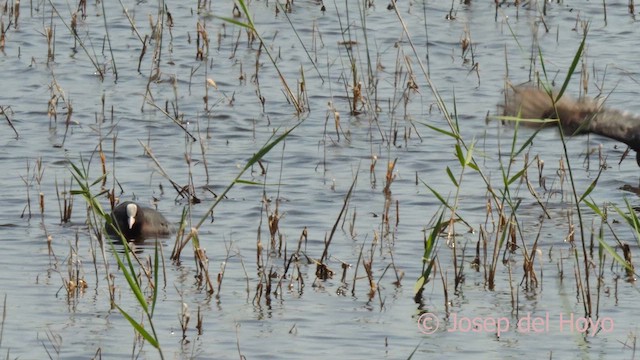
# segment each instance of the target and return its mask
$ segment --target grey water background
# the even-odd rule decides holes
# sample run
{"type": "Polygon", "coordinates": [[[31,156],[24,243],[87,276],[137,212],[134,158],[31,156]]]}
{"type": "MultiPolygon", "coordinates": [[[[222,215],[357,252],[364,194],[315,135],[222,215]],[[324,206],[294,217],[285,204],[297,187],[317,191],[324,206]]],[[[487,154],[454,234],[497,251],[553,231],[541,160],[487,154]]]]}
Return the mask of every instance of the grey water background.
{"type": "MultiPolygon", "coordinates": [[[[415,349],[417,357],[472,356],[479,358],[518,358],[524,355],[561,358],[633,358],[637,327],[637,284],[624,281],[620,267],[608,265],[601,280],[598,315],[613,326],[594,335],[560,327],[559,318],[583,315],[583,306],[576,294],[576,264],[568,244],[567,187],[548,199],[552,217],[542,225],[538,269],[541,286],[526,291],[521,285],[522,259],[499,265],[495,291],[487,290],[482,273],[470,269],[478,233],[460,233],[456,241],[465,247],[465,281],[458,292],[452,292],[451,251],[441,239],[437,255],[443,268],[426,287],[422,306],[413,301],[413,286],[421,271],[424,233],[441,205],[422,181],[449,197],[455,192],[445,168],[457,169],[453,140],[423,125],[447,128],[395,13],[383,2],[329,2],[296,1],[288,14],[276,11],[276,2],[250,3],[255,23],[288,83],[295,89],[303,74],[310,109],[300,127],[265,157],[266,178],[256,166],[243,179],[269,185],[236,185],[199,232],[213,278],[225,267],[222,289],[211,296],[195,285],[196,266],[188,245],[179,264],[168,260],[173,239],[163,239],[166,270],[153,320],[166,358],[372,358],[408,358],[415,349]],[[262,197],[280,201],[280,232],[291,254],[305,226],[310,237],[304,253],[318,260],[356,174],[357,182],[344,227],[339,227],[331,244],[328,265],[338,273],[328,281],[315,280],[315,264],[299,263],[305,287],[294,286],[266,301],[254,299],[261,276],[255,260],[258,230],[265,246],[269,240],[262,197]],[[550,321],[550,327],[528,332],[513,327],[501,334],[477,327],[456,331],[445,309],[441,275],[449,285],[448,310],[458,318],[507,319],[513,324],[528,314],[550,321]],[[360,77],[366,75],[367,50],[378,82],[363,93],[368,105],[362,114],[350,117],[347,94],[351,94],[351,65],[344,41],[355,40],[352,49],[360,77]],[[382,191],[388,161],[397,160],[392,187],[394,225],[387,234],[381,220],[385,199],[382,191]],[[422,333],[418,319],[423,311],[435,314],[442,326],[432,335],[422,333]],[[371,260],[378,290],[371,299],[359,252],[371,260]],[[178,318],[185,303],[192,317],[184,343],[178,318]],[[341,261],[359,267],[355,292],[351,292],[355,268],[348,269],[346,285],[340,281],[341,261]],[[342,133],[338,138],[333,121],[333,108],[340,113],[342,133]],[[204,321],[201,336],[194,327],[198,307],[204,321]],[[375,183],[368,168],[376,157],[375,183]],[[355,217],[355,237],[346,229],[355,217]],[[517,312],[512,302],[512,293],[517,294],[517,312]]],[[[84,199],[75,197],[71,224],[61,224],[55,189],[70,181],[69,163],[90,162],[90,178],[102,176],[96,149],[101,142],[109,165],[109,187],[117,177],[119,197],[150,205],[153,200],[171,222],[178,222],[186,202],[180,199],[139,143],[146,143],[172,179],[186,185],[191,177],[202,203],[191,206],[193,222],[198,221],[215,199],[205,186],[220,194],[271,135],[295,126],[299,118],[284,96],[282,83],[264,52],[256,65],[257,42],[248,43],[245,30],[212,16],[233,17],[233,2],[216,2],[199,11],[196,2],[165,2],[174,26],[165,27],[159,77],[148,86],[157,107],[182,114],[185,126],[198,140],[192,143],[181,128],[145,99],[152,65],[150,46],[137,71],[142,46],[119,2],[88,3],[86,19],[78,16],[78,33],[89,55],[80,48],[67,28],[75,5],[57,1],[29,3],[22,1],[17,26],[12,23],[11,5],[0,10],[7,37],[1,59],[0,103],[11,118],[19,137],[2,118],[0,240],[0,289],[6,298],[0,352],[4,358],[89,358],[99,354],[106,358],[158,358],[152,346],[134,347],[134,330],[117,310],[111,309],[102,260],[92,258],[96,244],[87,230],[84,199]],[[79,269],[89,288],[69,297],[63,287],[70,267],[79,269]],[[206,61],[196,60],[197,23],[206,26],[210,43],[206,61]],[[59,101],[56,121],[47,112],[52,95],[72,103],[71,124],[65,136],[66,107],[59,101]],[[47,61],[46,28],[55,29],[55,59],[47,61]],[[32,177],[38,158],[44,170],[40,185],[32,177]],[[102,80],[88,57],[95,58],[106,75],[102,80]],[[41,192],[46,209],[41,215],[36,201],[41,192]],[[27,216],[27,183],[29,188],[32,217],[27,216]],[[105,16],[112,52],[105,37],[105,16]],[[218,86],[206,88],[211,78],[218,86]]],[[[520,4],[473,1],[469,4],[428,1],[396,3],[420,58],[450,110],[457,112],[463,138],[475,143],[476,155],[494,184],[501,181],[499,154],[508,154],[515,128],[485,121],[487,114],[496,114],[506,79],[518,84],[530,80],[531,58],[541,49],[547,73],[559,86],[582,40],[582,21],[589,23],[584,67],[590,72],[588,95],[607,94],[606,105],[638,113],[638,26],[624,3],[606,3],[606,20],[602,2],[547,2],[530,2],[520,4]],[[461,38],[470,37],[472,53],[462,54],[461,38]]],[[[602,150],[608,165],[590,198],[597,204],[638,204],[636,195],[619,189],[625,185],[637,186],[639,170],[632,156],[618,164],[624,145],[594,136],[572,138],[567,142],[578,189],[585,190],[597,176],[597,158],[584,156],[590,149],[602,150]]],[[[460,211],[475,229],[486,222],[486,184],[468,172],[462,188],[460,211]]],[[[558,184],[557,167],[563,155],[558,132],[551,130],[538,133],[529,152],[544,159],[548,184],[558,184]]],[[[122,2],[142,36],[151,34],[150,19],[157,22],[158,2],[122,2]]],[[[527,238],[537,236],[540,210],[521,185],[523,202],[518,216],[527,238]]],[[[117,278],[116,303],[140,318],[135,300],[116,268],[112,253],[106,255],[117,278]]],[[[265,247],[266,269],[282,273],[285,260],[265,247]]],[[[613,225],[637,254],[635,236],[622,225],[613,225]]],[[[575,74],[568,93],[578,97],[581,85],[575,74]]],[[[533,132],[520,128],[517,140],[522,144],[533,132]]],[[[590,213],[584,223],[598,223],[600,218],[590,213]]],[[[146,244],[143,256],[153,254],[153,244],[146,244]]]]}

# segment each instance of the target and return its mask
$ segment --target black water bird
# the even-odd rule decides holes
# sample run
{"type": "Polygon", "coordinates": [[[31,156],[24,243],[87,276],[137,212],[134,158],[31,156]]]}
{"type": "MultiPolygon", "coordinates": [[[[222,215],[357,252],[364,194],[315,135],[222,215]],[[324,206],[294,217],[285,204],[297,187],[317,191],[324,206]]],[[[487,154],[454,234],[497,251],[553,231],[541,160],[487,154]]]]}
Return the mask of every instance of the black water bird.
{"type": "Polygon", "coordinates": [[[155,238],[170,235],[172,227],[164,216],[159,212],[153,209],[140,206],[132,201],[127,201],[120,204],[114,208],[111,214],[112,223],[106,225],[107,233],[112,236],[119,236],[116,227],[120,230],[127,240],[142,240],[148,238],[155,238]]]}

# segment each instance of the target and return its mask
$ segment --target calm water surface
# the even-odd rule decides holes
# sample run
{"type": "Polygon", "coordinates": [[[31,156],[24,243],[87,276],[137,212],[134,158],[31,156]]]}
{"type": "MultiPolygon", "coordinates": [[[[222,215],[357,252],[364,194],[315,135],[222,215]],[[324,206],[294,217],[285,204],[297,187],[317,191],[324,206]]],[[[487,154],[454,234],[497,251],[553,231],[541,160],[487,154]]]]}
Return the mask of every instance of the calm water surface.
{"type": "MultiPolygon", "coordinates": [[[[185,206],[190,210],[187,227],[194,226],[249,160],[271,137],[305,120],[263,159],[266,177],[256,164],[241,179],[266,185],[237,184],[199,231],[216,291],[211,296],[196,282],[197,267],[190,244],[177,264],[169,259],[174,238],[161,241],[165,261],[153,320],[165,358],[408,358],[414,350],[417,358],[457,355],[479,358],[633,358],[637,331],[636,284],[625,281],[623,270],[609,259],[591,268],[592,295],[605,329],[595,334],[578,331],[584,308],[575,280],[584,278],[582,262],[576,262],[569,236],[569,217],[578,226],[569,183],[561,184],[557,170],[563,155],[559,134],[553,130],[540,132],[526,151],[544,160],[547,191],[539,185],[535,162],[529,171],[530,181],[549,209],[547,219],[524,183],[512,184],[512,198],[522,200],[517,212],[519,249],[505,262],[498,263],[495,289],[488,290],[484,272],[471,269],[481,224],[494,231],[486,215],[487,185],[475,172],[465,170],[458,212],[475,230],[456,225],[458,247],[464,249],[464,283],[454,292],[453,252],[442,238],[438,250],[439,265],[423,294],[422,305],[413,301],[414,285],[422,270],[423,237],[442,205],[424,183],[451,201],[457,192],[445,169],[459,176],[454,140],[424,125],[449,129],[418,63],[422,62],[450,112],[457,112],[461,133],[490,183],[499,190],[515,131],[513,127],[485,121],[487,114],[495,114],[506,79],[520,84],[542,74],[538,47],[551,83],[562,84],[584,33],[582,22],[590,23],[585,53],[568,90],[575,97],[581,93],[580,66],[588,73],[588,96],[609,95],[607,106],[638,112],[638,27],[626,4],[607,4],[605,19],[602,2],[552,2],[531,2],[518,8],[508,1],[496,10],[494,2],[473,1],[471,5],[434,1],[397,3],[417,53],[416,57],[396,13],[384,3],[339,2],[327,3],[296,1],[287,15],[265,0],[251,3],[248,9],[285,79],[296,95],[304,78],[306,112],[298,117],[269,58],[244,30],[213,16],[234,17],[233,2],[224,0],[198,10],[196,2],[166,3],[172,22],[166,16],[157,68],[152,55],[158,42],[151,40],[137,70],[143,46],[119,2],[88,3],[85,17],[66,2],[22,2],[16,23],[13,2],[3,9],[0,18],[6,31],[1,66],[0,101],[20,136],[2,119],[2,181],[0,295],[6,296],[0,351],[7,358],[159,358],[151,344],[142,345],[121,313],[110,306],[106,267],[96,238],[88,232],[86,202],[76,195],[70,222],[61,224],[56,190],[73,188],[69,163],[87,165],[91,181],[102,175],[98,149],[104,150],[108,174],[105,186],[121,198],[149,205],[156,199],[158,209],[177,224],[185,206]],[[259,286],[265,270],[276,284],[305,227],[309,235],[298,262],[287,271],[284,286],[267,298],[259,286]],[[318,261],[356,175],[354,191],[329,248],[328,266],[337,273],[325,282],[316,278],[314,259],[318,261]],[[529,251],[539,232],[539,252],[534,265],[540,284],[531,290],[522,285],[524,247],[529,251]],[[140,144],[147,144],[171,180],[182,186],[192,183],[201,202],[189,207],[140,144]],[[268,211],[273,212],[278,202],[279,232],[287,252],[280,254],[269,246],[268,211]],[[364,107],[359,115],[349,115],[353,84],[352,64],[363,87],[364,107]],[[398,159],[393,174],[389,228],[383,222],[387,162],[398,159]],[[435,334],[423,334],[417,318],[423,313],[432,313],[440,324],[435,334]],[[66,293],[65,282],[76,274],[89,284],[83,292],[66,293]],[[203,61],[196,58],[198,28],[206,30],[209,43],[203,61]],[[360,255],[370,263],[377,290],[372,297],[360,255]],[[184,342],[179,319],[184,305],[191,316],[184,342]],[[255,262],[258,238],[264,246],[261,267],[255,262]],[[500,334],[490,325],[493,320],[510,323],[500,334]],[[73,13],[77,13],[77,40],[69,31],[73,13]],[[192,139],[163,112],[178,117],[192,139]],[[334,111],[340,113],[340,135],[336,134],[334,111]],[[461,40],[467,37],[472,47],[463,54],[461,40]],[[49,58],[46,32],[54,31],[49,58]],[[195,328],[199,310],[202,321],[202,334],[195,328]],[[350,264],[343,283],[341,263],[350,264]],[[44,213],[38,207],[39,193],[44,198],[44,213]],[[220,290],[216,277],[225,269],[220,290]],[[367,78],[369,60],[374,82],[367,78]],[[90,59],[105,73],[103,80],[90,59]],[[64,126],[72,104],[69,127],[64,126]],[[105,38],[105,16],[110,44],[105,38]]],[[[638,205],[637,196],[618,188],[638,184],[638,168],[632,156],[618,164],[625,146],[600,137],[579,137],[567,141],[578,193],[583,193],[597,177],[598,155],[584,156],[593,150],[600,151],[608,163],[589,199],[595,204],[638,205]]],[[[115,302],[138,320],[143,316],[109,249],[105,260],[115,277],[115,302]]],[[[150,23],[158,20],[157,2],[123,2],[141,38],[153,35],[150,23]]],[[[624,223],[613,223],[612,230],[638,254],[636,238],[624,223]]],[[[584,207],[585,236],[601,224],[600,218],[584,207]]],[[[146,242],[138,254],[145,260],[153,256],[154,242],[146,242]]],[[[529,128],[517,131],[517,148],[534,133],[529,128]]],[[[615,247],[613,232],[605,227],[604,240],[615,247]]],[[[525,156],[519,155],[512,166],[519,171],[525,156]]]]}

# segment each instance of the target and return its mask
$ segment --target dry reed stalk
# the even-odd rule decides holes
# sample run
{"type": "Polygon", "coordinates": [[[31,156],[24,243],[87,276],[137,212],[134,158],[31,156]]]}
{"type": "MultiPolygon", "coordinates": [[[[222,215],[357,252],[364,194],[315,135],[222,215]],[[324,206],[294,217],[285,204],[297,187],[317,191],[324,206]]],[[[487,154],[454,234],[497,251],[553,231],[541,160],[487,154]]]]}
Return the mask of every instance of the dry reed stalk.
{"type": "Polygon", "coordinates": [[[106,156],[102,148],[102,141],[100,141],[98,147],[98,153],[100,158],[100,162],[102,174],[103,182],[102,180],[101,186],[103,189],[106,188],[106,184],[108,177],[107,178],[107,173],[106,156]]]}
{"type": "Polygon", "coordinates": [[[627,243],[623,243],[621,248],[622,248],[624,259],[628,265],[628,267],[625,267],[625,272],[628,280],[631,282],[635,281],[635,269],[633,265],[632,259],[631,248],[627,243]]]}
{"type": "Polygon", "coordinates": [[[373,274],[372,267],[373,261],[374,260],[370,259],[368,260],[364,260],[363,263],[363,267],[365,270],[369,284],[369,291],[368,296],[370,300],[374,297],[378,289],[377,285],[374,279],[373,274]]]}
{"type": "Polygon", "coordinates": [[[508,276],[508,282],[510,291],[512,312],[513,311],[515,311],[517,317],[518,312],[520,308],[518,305],[519,299],[518,292],[514,286],[513,281],[513,270],[511,266],[507,266],[508,276]]]}
{"type": "MultiPolygon", "coordinates": [[[[61,223],[68,223],[71,219],[72,212],[73,208],[73,199],[72,192],[71,188],[73,187],[73,179],[70,180],[69,189],[68,191],[66,181],[67,180],[63,181],[63,187],[61,192],[58,185],[57,178],[55,182],[56,190],[56,195],[57,197],[61,223]]],[[[44,197],[41,193],[41,208],[44,212],[44,197]]]]}
{"type": "Polygon", "coordinates": [[[300,101],[300,105],[305,108],[309,111],[311,111],[310,105],[309,94],[307,90],[306,81],[304,71],[304,67],[300,65],[300,75],[301,79],[298,82],[298,92],[296,96],[300,101]]]}
{"type": "Polygon", "coordinates": [[[538,173],[538,186],[546,191],[548,191],[548,190],[546,186],[546,178],[543,174],[544,166],[544,160],[543,160],[538,156],[536,156],[538,173]]]}
{"type": "Polygon", "coordinates": [[[281,279],[282,280],[286,279],[286,275],[291,264],[295,259],[294,266],[294,271],[288,277],[289,279],[288,290],[291,291],[295,289],[294,282],[297,284],[297,293],[301,295],[305,285],[304,280],[304,276],[300,268],[299,257],[300,256],[296,254],[292,254],[289,260],[285,269],[285,272],[281,279]]]}
{"type": "Polygon", "coordinates": [[[351,219],[349,223],[349,235],[350,235],[352,239],[356,239],[357,235],[356,231],[355,230],[355,226],[357,214],[357,211],[355,207],[353,211],[352,210],[352,215],[351,219]]]}
{"type": "Polygon", "coordinates": [[[54,36],[55,38],[54,30],[50,27],[45,27],[44,30],[44,35],[46,39],[47,43],[47,62],[53,62],[55,59],[55,47],[54,36]]]}
{"type": "Polygon", "coordinates": [[[19,22],[18,22],[20,14],[20,0],[15,0],[14,6],[13,8],[14,22],[14,29],[17,29],[18,25],[19,22]]]}
{"type": "Polygon", "coordinates": [[[20,177],[23,182],[25,186],[26,190],[27,203],[21,214],[21,218],[23,218],[25,214],[25,211],[27,211],[29,220],[32,216],[30,191],[31,187],[30,172],[31,168],[29,159],[27,159],[26,166],[27,171],[25,176],[21,175],[20,176],[20,177]]]}
{"type": "MultiPolygon", "coordinates": [[[[355,291],[357,279],[358,269],[361,262],[363,258],[363,251],[365,243],[366,242],[363,242],[360,249],[357,261],[354,267],[354,273],[352,283],[351,293],[355,298],[355,291]]],[[[374,234],[374,239],[376,239],[378,235],[374,234]]]]}
{"type": "Polygon", "coordinates": [[[62,346],[63,339],[60,335],[56,334],[49,327],[45,331],[50,346],[53,353],[51,353],[49,348],[43,342],[43,346],[50,359],[55,358],[60,358],[60,354],[62,346]]]}
{"type": "Polygon", "coordinates": [[[440,266],[439,259],[436,255],[433,261],[435,261],[435,265],[434,265],[438,270],[439,271],[442,283],[443,292],[444,298],[444,305],[445,313],[448,318],[449,314],[449,296],[448,283],[446,273],[446,271],[443,275],[442,267],[440,266]]]}
{"type": "Polygon", "coordinates": [[[159,161],[155,156],[152,151],[150,147],[146,144],[139,140],[139,144],[140,143],[144,150],[145,155],[151,158],[157,167],[157,169],[161,176],[165,178],[172,186],[179,196],[187,200],[192,203],[199,203],[200,201],[196,196],[192,184],[181,186],[171,178],[159,161]]]}
{"type": "MultiPolygon", "coordinates": [[[[558,272],[558,276],[561,282],[563,282],[564,278],[564,263],[563,259],[565,258],[563,251],[563,249],[559,249],[558,256],[559,262],[557,265],[558,272]]],[[[547,257],[550,259],[553,259],[553,256],[552,256],[554,248],[551,246],[548,251],[547,257]]]]}
{"type": "Polygon", "coordinates": [[[266,211],[268,215],[268,226],[270,234],[271,248],[275,250],[279,248],[276,243],[276,237],[279,233],[279,222],[282,215],[279,212],[279,199],[275,199],[275,208],[272,213],[269,208],[269,202],[265,202],[266,211]]]}
{"type": "Polygon", "coordinates": [[[227,266],[231,257],[230,252],[231,254],[231,244],[227,245],[226,241],[225,243],[225,248],[226,252],[225,259],[222,264],[220,270],[217,275],[217,279],[218,289],[217,287],[218,292],[218,296],[220,295],[221,291],[221,289],[227,266]]]}
{"type": "Polygon", "coordinates": [[[7,29],[5,29],[4,22],[4,20],[3,20],[1,21],[0,22],[0,53],[1,51],[3,55],[6,55],[5,51],[6,37],[6,33],[7,29]]]}
{"type": "Polygon", "coordinates": [[[1,347],[3,337],[5,321],[6,321],[7,309],[7,294],[5,293],[3,302],[2,319],[0,322],[0,345],[1,347]]]}
{"type": "MultiPolygon", "coordinates": [[[[374,188],[377,182],[375,172],[375,167],[377,163],[378,157],[377,155],[372,155],[370,159],[371,159],[370,169],[369,170],[370,179],[370,183],[374,188]]],[[[417,184],[417,171],[416,173],[416,186],[417,184]]]]}
{"type": "Polygon", "coordinates": [[[149,40],[149,35],[145,34],[145,36],[143,40],[142,41],[142,47],[139,58],[138,59],[138,65],[137,70],[140,74],[141,70],[141,67],[142,61],[147,51],[149,40]]]}
{"type": "Polygon", "coordinates": [[[396,164],[397,162],[397,158],[396,158],[391,162],[390,160],[388,163],[387,169],[385,177],[385,186],[383,190],[383,192],[386,196],[390,196],[391,192],[390,187],[394,180],[395,180],[396,176],[394,173],[396,164]]]}
{"type": "Polygon", "coordinates": [[[203,333],[203,320],[204,316],[201,311],[201,307],[202,306],[198,305],[197,316],[197,321],[196,328],[198,331],[197,335],[198,334],[200,337],[203,333]]]}
{"type": "Polygon", "coordinates": [[[81,12],[83,20],[84,19],[86,19],[87,15],[87,0],[79,0],[77,8],[77,10],[81,12]]]}
{"type": "Polygon", "coordinates": [[[19,134],[13,123],[12,118],[14,114],[13,110],[12,110],[11,106],[1,106],[0,104],[0,115],[3,115],[5,119],[14,132],[17,140],[18,139],[20,138],[19,134]]]}
{"type": "Polygon", "coordinates": [[[337,219],[336,220],[329,235],[325,240],[325,245],[322,256],[317,264],[316,273],[317,278],[324,280],[328,279],[333,275],[333,271],[329,269],[325,262],[328,258],[328,250],[334,235],[339,223],[342,218],[346,213],[347,206],[350,200],[357,181],[358,175],[357,171],[356,174],[348,192],[345,197],[343,205],[337,219]]]}
{"type": "Polygon", "coordinates": [[[214,292],[213,284],[209,275],[208,265],[209,261],[206,255],[206,251],[202,248],[198,247],[198,248],[194,250],[197,266],[197,273],[196,277],[199,281],[199,288],[204,282],[205,286],[204,288],[211,296],[214,292]]]}
{"type": "Polygon", "coordinates": [[[483,274],[485,285],[489,282],[490,270],[491,264],[487,261],[489,260],[488,253],[488,240],[490,236],[484,228],[480,226],[479,239],[479,247],[481,248],[482,252],[481,262],[483,270],[483,274]]]}
{"type": "Polygon", "coordinates": [[[186,333],[188,329],[188,324],[190,320],[190,314],[188,305],[184,302],[182,302],[181,312],[180,313],[179,317],[179,321],[182,332],[182,337],[181,342],[184,344],[188,342],[186,333]]]}
{"type": "MultiPolygon", "coordinates": [[[[180,262],[180,256],[182,251],[188,242],[184,238],[186,232],[187,222],[187,218],[190,217],[191,208],[191,204],[189,204],[188,207],[183,208],[183,210],[180,223],[176,233],[176,239],[170,258],[174,263],[179,264],[180,262]]],[[[190,231],[198,231],[193,229],[190,231]]]]}
{"type": "Polygon", "coordinates": [[[263,212],[267,205],[268,200],[264,191],[262,197],[262,202],[265,203],[265,208],[261,207],[261,214],[256,234],[256,265],[259,270],[263,270],[264,269],[263,250],[264,248],[262,242],[262,229],[263,219],[264,215],[263,212]]]}
{"type": "Polygon", "coordinates": [[[196,57],[195,57],[197,61],[204,61],[205,58],[208,58],[209,50],[209,38],[208,33],[205,26],[199,20],[196,25],[197,29],[196,46],[197,50],[196,51],[196,57]],[[202,45],[201,43],[202,40],[202,45]]]}
{"type": "Polygon", "coordinates": [[[456,244],[453,249],[453,258],[454,276],[454,291],[460,290],[460,287],[464,281],[465,277],[464,272],[465,256],[466,244],[462,249],[462,253],[460,256],[459,267],[458,264],[458,256],[456,248],[459,246],[456,244]]]}
{"type": "Polygon", "coordinates": [[[478,233],[479,238],[476,242],[475,252],[475,256],[473,260],[470,263],[470,267],[477,272],[479,272],[481,263],[480,257],[480,253],[481,243],[480,238],[481,234],[484,230],[483,226],[481,224],[479,227],[480,229],[478,233]]]}
{"type": "Polygon", "coordinates": [[[78,35],[77,26],[77,14],[75,11],[71,16],[70,26],[72,33],[74,36],[74,45],[73,49],[75,50],[76,48],[78,35]]]}
{"type": "MultiPolygon", "coordinates": [[[[391,251],[390,250],[389,255],[392,261],[388,265],[387,270],[389,267],[393,268],[395,277],[396,279],[393,283],[394,286],[399,287],[401,286],[401,282],[405,275],[404,271],[398,269],[396,265],[395,260],[393,253],[395,252],[391,251]]],[[[378,284],[382,279],[382,278],[383,274],[378,281],[378,284]]],[[[386,273],[386,268],[385,271],[386,273]]]]}
{"type": "Polygon", "coordinates": [[[63,279],[64,286],[67,292],[67,301],[71,302],[72,298],[83,294],[88,285],[84,278],[82,266],[82,262],[79,255],[79,236],[76,231],[75,241],[75,245],[70,246],[70,253],[68,257],[67,264],[68,278],[63,279]]]}

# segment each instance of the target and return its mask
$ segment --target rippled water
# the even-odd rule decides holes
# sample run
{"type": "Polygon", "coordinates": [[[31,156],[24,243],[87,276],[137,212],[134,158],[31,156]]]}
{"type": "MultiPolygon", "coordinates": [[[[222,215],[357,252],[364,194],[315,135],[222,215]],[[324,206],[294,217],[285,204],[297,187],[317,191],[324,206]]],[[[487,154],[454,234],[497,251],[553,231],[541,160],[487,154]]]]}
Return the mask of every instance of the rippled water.
{"type": "MultiPolygon", "coordinates": [[[[79,188],[71,180],[70,163],[87,166],[91,181],[103,175],[98,150],[104,150],[108,175],[104,189],[115,189],[116,195],[148,205],[157,200],[157,208],[176,224],[186,206],[190,211],[187,228],[194,226],[250,159],[271,137],[302,123],[263,158],[262,167],[254,164],[198,231],[216,291],[211,296],[196,282],[197,267],[190,243],[177,264],[169,259],[174,238],[162,240],[164,263],[153,321],[165,358],[366,358],[440,357],[443,353],[488,358],[515,358],[531,354],[548,358],[633,357],[637,289],[608,255],[600,266],[596,241],[590,279],[596,319],[604,319],[614,326],[584,335],[560,319],[585,316],[575,279],[584,279],[582,261],[576,261],[569,242],[569,209],[575,208],[568,182],[560,183],[557,170],[563,155],[559,134],[553,130],[539,132],[526,152],[544,160],[547,191],[539,184],[535,162],[527,173],[551,215],[547,219],[524,183],[511,184],[512,198],[522,200],[517,211],[519,249],[503,264],[501,251],[494,290],[488,290],[483,265],[477,273],[471,268],[481,225],[491,232],[496,218],[487,218],[487,185],[475,172],[465,169],[459,200],[459,214],[475,231],[456,224],[458,248],[464,247],[464,283],[454,292],[453,253],[442,238],[438,248],[438,265],[419,305],[414,300],[414,285],[422,270],[423,240],[442,204],[425,184],[452,202],[456,191],[446,170],[460,176],[453,139],[424,125],[449,130],[419,65],[421,61],[450,112],[456,112],[463,140],[474,145],[474,158],[496,190],[502,188],[500,160],[506,167],[515,128],[484,120],[495,112],[506,79],[520,84],[542,74],[541,53],[548,78],[560,86],[589,24],[585,53],[568,90],[576,98],[581,92],[580,68],[588,72],[588,96],[609,95],[606,105],[640,113],[634,101],[637,90],[637,25],[625,4],[605,4],[594,2],[546,3],[530,2],[518,7],[507,1],[496,10],[493,2],[399,2],[398,11],[410,34],[410,42],[396,13],[381,2],[325,3],[296,1],[289,12],[277,11],[275,2],[254,2],[249,5],[256,26],[289,86],[298,94],[303,78],[307,111],[299,117],[285,95],[278,73],[257,40],[249,42],[246,31],[214,16],[234,17],[233,1],[216,2],[199,10],[196,3],[165,3],[173,23],[166,16],[157,77],[153,82],[155,41],[150,42],[137,70],[143,46],[118,2],[87,4],[85,17],[65,2],[21,3],[17,23],[12,2],[0,10],[5,33],[0,102],[19,135],[2,119],[2,167],[3,201],[0,210],[2,270],[0,282],[6,301],[0,348],[7,358],[158,358],[158,352],[147,342],[141,349],[132,327],[110,303],[105,264],[95,237],[88,232],[86,202],[75,195],[71,222],[61,224],[57,191],[79,188]],[[354,180],[355,188],[331,241],[327,265],[337,274],[325,281],[316,278],[314,261],[318,261],[354,180]],[[284,287],[265,297],[263,270],[277,283],[305,228],[309,236],[296,263],[287,269],[284,287]],[[539,232],[539,252],[534,264],[540,286],[528,290],[523,284],[523,251],[529,251],[539,232]],[[140,145],[147,144],[170,179],[183,187],[191,182],[201,203],[188,206],[140,145]],[[284,254],[269,247],[268,211],[273,212],[277,203],[284,254]],[[396,160],[388,225],[384,223],[386,163],[396,160]],[[350,115],[354,65],[365,103],[359,115],[350,115]],[[206,29],[209,43],[205,61],[196,60],[198,23],[206,29]],[[441,325],[433,335],[422,333],[418,316],[432,312],[441,325]],[[473,319],[507,319],[512,327],[499,335],[486,323],[469,325],[473,319]],[[63,284],[76,274],[87,282],[86,290],[68,295],[63,284]],[[541,329],[514,325],[529,315],[547,322],[541,329]],[[185,303],[191,318],[184,342],[179,317],[185,303]],[[370,263],[377,290],[372,296],[361,257],[370,263]],[[53,29],[52,58],[48,58],[47,29],[53,29]],[[263,241],[262,264],[256,262],[257,239],[263,241]],[[71,34],[72,12],[77,14],[77,40],[71,34]],[[472,47],[463,54],[461,40],[467,36],[472,47]],[[334,110],[339,113],[341,132],[337,135],[334,110]],[[341,263],[350,264],[343,283],[341,263]],[[203,332],[195,329],[199,310],[203,332]],[[171,120],[177,114],[186,131],[171,120]],[[39,193],[44,200],[44,212],[38,208],[39,193]]],[[[582,194],[597,177],[597,152],[585,160],[585,152],[600,148],[608,163],[589,199],[596,205],[637,203],[637,196],[618,188],[638,183],[638,168],[632,156],[617,165],[626,146],[594,136],[569,139],[567,145],[578,193],[582,194]]],[[[159,15],[157,2],[129,2],[124,5],[141,38],[150,35],[159,15]]],[[[140,310],[108,246],[105,258],[116,283],[115,302],[142,322],[140,310]]],[[[638,253],[634,235],[624,223],[612,223],[616,235],[638,253]]],[[[602,220],[584,206],[585,235],[602,220]]],[[[139,253],[143,260],[153,256],[154,242],[146,242],[139,253]]],[[[517,148],[533,134],[532,129],[518,129],[517,148]]],[[[615,247],[613,233],[605,227],[604,240],[615,247]]],[[[522,169],[522,154],[514,160],[514,172],[522,169]]],[[[98,198],[108,208],[106,195],[98,198]]]]}

